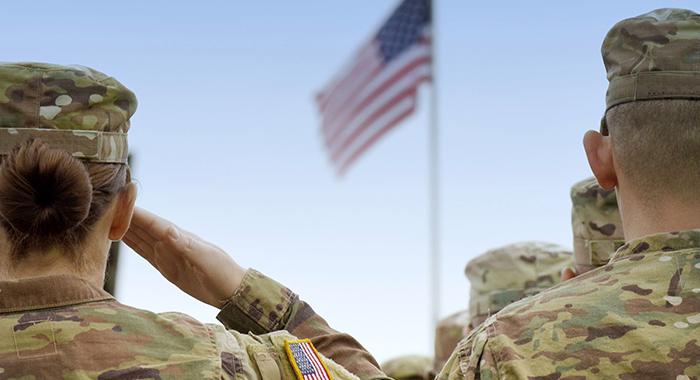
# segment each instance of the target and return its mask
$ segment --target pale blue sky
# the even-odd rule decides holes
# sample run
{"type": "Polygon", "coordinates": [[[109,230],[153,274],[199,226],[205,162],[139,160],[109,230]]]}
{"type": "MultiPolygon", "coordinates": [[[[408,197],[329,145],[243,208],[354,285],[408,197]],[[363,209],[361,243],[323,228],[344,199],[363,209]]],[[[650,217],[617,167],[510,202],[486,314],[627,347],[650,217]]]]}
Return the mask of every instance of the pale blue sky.
{"type": "MultiPolygon", "coordinates": [[[[4,5],[3,60],[83,64],[111,74],[135,91],[141,101],[129,134],[140,191],[139,204],[174,221],[224,248],[242,265],[255,267],[293,288],[336,327],[354,335],[381,360],[403,353],[429,353],[427,178],[427,86],[422,90],[418,113],[375,146],[341,181],[335,177],[318,140],[318,118],[311,98],[398,3],[394,0],[233,1],[9,2],[4,5]]],[[[487,249],[519,240],[544,240],[570,246],[569,185],[589,174],[580,141],[585,130],[597,128],[603,107],[606,83],[599,50],[604,34],[617,20],[663,6],[692,7],[695,1],[489,1],[437,0],[437,62],[441,120],[443,220],[443,316],[466,306],[469,286],[462,273],[466,261],[487,249]]],[[[179,292],[131,251],[123,251],[117,296],[125,303],[158,311],[181,310],[205,321],[214,321],[215,311],[179,292]]]]}

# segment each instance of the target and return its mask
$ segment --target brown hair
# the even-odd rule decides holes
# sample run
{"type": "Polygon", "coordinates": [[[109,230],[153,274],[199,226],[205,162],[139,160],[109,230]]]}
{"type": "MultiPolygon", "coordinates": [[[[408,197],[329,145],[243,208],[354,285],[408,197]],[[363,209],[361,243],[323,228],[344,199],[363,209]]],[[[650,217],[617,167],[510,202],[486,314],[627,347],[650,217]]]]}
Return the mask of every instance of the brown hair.
{"type": "Polygon", "coordinates": [[[617,106],[607,112],[607,121],[612,139],[613,152],[616,165],[634,187],[639,190],[648,206],[652,207],[658,202],[670,198],[684,202],[698,202],[698,190],[700,186],[700,101],[690,100],[651,100],[628,103],[617,106]]]}
{"type": "Polygon", "coordinates": [[[78,257],[78,249],[92,226],[100,218],[111,201],[130,181],[128,165],[85,163],[75,158],[65,151],[52,149],[46,144],[37,139],[30,139],[16,146],[10,154],[2,160],[0,168],[0,210],[1,224],[6,232],[12,246],[12,259],[21,259],[28,251],[41,250],[57,247],[78,257]]]}

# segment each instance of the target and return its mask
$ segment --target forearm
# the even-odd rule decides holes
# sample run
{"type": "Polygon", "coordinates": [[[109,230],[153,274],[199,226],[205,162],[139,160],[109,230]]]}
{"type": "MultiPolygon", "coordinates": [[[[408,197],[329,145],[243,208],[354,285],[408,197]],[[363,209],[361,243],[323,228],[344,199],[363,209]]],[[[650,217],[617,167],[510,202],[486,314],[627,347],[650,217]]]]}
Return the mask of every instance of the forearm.
{"type": "Polygon", "coordinates": [[[286,330],[297,337],[310,339],[319,352],[338,363],[363,380],[380,379],[387,378],[371,354],[365,349],[351,336],[332,329],[325,320],[315,313],[311,307],[290,290],[282,285],[254,270],[249,270],[245,275],[242,283],[233,296],[223,308],[217,317],[227,328],[244,333],[262,334],[278,330],[286,330]]]}

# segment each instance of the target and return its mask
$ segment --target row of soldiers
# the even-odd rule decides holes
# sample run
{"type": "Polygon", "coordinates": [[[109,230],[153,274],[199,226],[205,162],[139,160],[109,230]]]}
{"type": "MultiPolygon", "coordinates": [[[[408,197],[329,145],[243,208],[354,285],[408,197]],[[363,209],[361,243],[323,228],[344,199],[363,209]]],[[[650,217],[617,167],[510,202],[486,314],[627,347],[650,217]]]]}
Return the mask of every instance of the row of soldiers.
{"type": "MultiPolygon", "coordinates": [[[[242,267],[225,251],[136,206],[136,188],[129,177],[127,133],[137,103],[133,93],[113,78],[88,68],[31,63],[0,64],[0,274],[0,379],[127,379],[390,380],[368,351],[350,335],[334,329],[291,289],[255,270],[242,267]],[[101,289],[109,242],[121,239],[183,292],[218,309],[219,324],[204,324],[182,313],[155,313],[119,303],[101,289]]],[[[530,380],[641,379],[699,380],[700,372],[700,127],[700,14],[682,9],[660,9],[616,23],[603,41],[602,53],[609,82],[604,116],[599,131],[587,131],[583,141],[588,161],[600,187],[616,193],[602,191],[590,180],[574,191],[574,216],[575,253],[548,244],[520,244],[498,249],[469,263],[467,274],[473,284],[468,314],[456,317],[460,340],[435,378],[439,380],[526,379],[530,380]],[[563,281],[556,285],[560,270],[573,261],[573,268],[564,269],[563,281]],[[607,203],[617,198],[620,218],[607,203]],[[624,225],[624,243],[615,251],[622,234],[620,219],[624,225]]],[[[441,364],[427,361],[424,368],[406,376],[384,368],[397,378],[418,377],[441,364]]],[[[555,70],[564,82],[571,71],[555,70]]],[[[448,348],[442,348],[437,361],[444,361],[448,348]]],[[[174,187],[186,177],[174,179],[174,187]]]]}
{"type": "Polygon", "coordinates": [[[405,355],[387,361],[381,365],[387,375],[397,380],[432,380],[447,361],[459,342],[491,315],[496,313],[509,304],[539,293],[561,282],[607,264],[615,251],[624,244],[623,230],[615,190],[604,190],[593,176],[574,184],[570,192],[572,207],[571,217],[573,237],[573,252],[557,244],[534,241],[518,242],[490,250],[469,261],[464,271],[471,287],[468,307],[444,318],[436,325],[434,357],[418,355],[405,355]]]}

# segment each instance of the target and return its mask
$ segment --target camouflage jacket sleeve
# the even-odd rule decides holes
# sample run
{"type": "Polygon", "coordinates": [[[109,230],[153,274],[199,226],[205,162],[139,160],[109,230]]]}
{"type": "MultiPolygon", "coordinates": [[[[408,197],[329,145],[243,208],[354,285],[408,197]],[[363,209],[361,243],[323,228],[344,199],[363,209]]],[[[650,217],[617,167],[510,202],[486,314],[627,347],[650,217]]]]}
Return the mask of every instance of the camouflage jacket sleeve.
{"type": "Polygon", "coordinates": [[[471,332],[469,336],[463,339],[458,345],[435,380],[492,380],[500,378],[495,358],[489,346],[487,327],[486,329],[483,325],[471,332]]]}
{"type": "Polygon", "coordinates": [[[233,296],[223,308],[217,317],[227,328],[243,333],[263,334],[284,329],[296,337],[310,339],[319,352],[344,367],[362,380],[381,379],[388,379],[370,353],[365,349],[351,336],[332,329],[324,319],[314,312],[310,305],[303,301],[294,293],[286,287],[256,271],[251,269],[245,275],[242,283],[233,296]]]}
{"type": "MultiPolygon", "coordinates": [[[[297,338],[285,331],[279,331],[262,335],[244,334],[234,331],[226,330],[222,325],[208,325],[209,332],[216,344],[216,348],[221,365],[221,380],[239,380],[243,379],[262,380],[284,380],[299,379],[291,359],[287,352],[287,342],[298,342],[297,338]]],[[[331,380],[360,380],[356,376],[335,362],[326,358],[322,354],[317,357],[323,362],[323,367],[328,373],[331,380]]]]}

